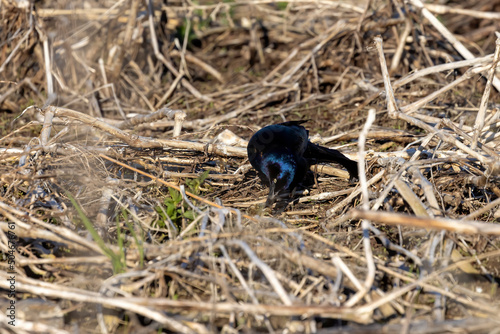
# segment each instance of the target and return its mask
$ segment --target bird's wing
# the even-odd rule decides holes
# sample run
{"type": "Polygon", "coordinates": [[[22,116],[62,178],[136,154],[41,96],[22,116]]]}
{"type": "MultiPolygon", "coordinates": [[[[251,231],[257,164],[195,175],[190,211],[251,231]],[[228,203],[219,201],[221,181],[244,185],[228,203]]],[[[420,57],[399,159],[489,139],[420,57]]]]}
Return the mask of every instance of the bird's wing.
{"type": "Polygon", "coordinates": [[[309,133],[301,124],[307,122],[307,120],[303,120],[299,121],[290,121],[282,123],[276,125],[276,129],[275,134],[279,137],[276,141],[276,144],[280,145],[280,147],[285,147],[298,156],[302,156],[306,150],[309,139],[309,133]]]}
{"type": "Polygon", "coordinates": [[[277,124],[279,125],[288,126],[298,126],[302,127],[301,124],[305,123],[309,120],[300,120],[298,121],[289,121],[281,123],[277,124]]]}
{"type": "Polygon", "coordinates": [[[351,179],[358,177],[358,169],[357,162],[352,160],[348,158],[339,151],[321,146],[308,142],[307,148],[304,154],[304,158],[306,158],[310,165],[325,162],[334,162],[340,164],[348,170],[351,179]]]}

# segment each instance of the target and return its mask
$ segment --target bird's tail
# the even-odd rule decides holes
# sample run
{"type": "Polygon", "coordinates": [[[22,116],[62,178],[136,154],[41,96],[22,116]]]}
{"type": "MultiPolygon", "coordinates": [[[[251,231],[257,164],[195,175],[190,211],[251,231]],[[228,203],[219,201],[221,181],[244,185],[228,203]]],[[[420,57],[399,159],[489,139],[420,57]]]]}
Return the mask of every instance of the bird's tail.
{"type": "Polygon", "coordinates": [[[331,149],[314,144],[309,142],[304,156],[311,164],[315,164],[325,162],[333,162],[338,163],[348,170],[351,180],[358,177],[358,169],[357,162],[350,159],[337,150],[331,149]]]}

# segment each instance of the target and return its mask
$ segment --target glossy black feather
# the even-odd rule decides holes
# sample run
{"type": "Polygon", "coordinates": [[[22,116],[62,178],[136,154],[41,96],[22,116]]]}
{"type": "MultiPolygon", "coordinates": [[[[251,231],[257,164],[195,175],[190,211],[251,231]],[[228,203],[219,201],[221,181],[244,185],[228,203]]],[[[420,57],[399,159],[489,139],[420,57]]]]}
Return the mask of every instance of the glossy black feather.
{"type": "Polygon", "coordinates": [[[357,162],[351,160],[338,151],[317,145],[310,142],[308,132],[301,124],[306,121],[291,121],[264,127],[255,133],[250,140],[247,149],[249,160],[263,182],[269,186],[270,190],[266,206],[272,205],[277,195],[293,190],[304,178],[311,165],[324,162],[335,162],[340,164],[348,170],[351,179],[356,178],[358,173],[357,162]]]}

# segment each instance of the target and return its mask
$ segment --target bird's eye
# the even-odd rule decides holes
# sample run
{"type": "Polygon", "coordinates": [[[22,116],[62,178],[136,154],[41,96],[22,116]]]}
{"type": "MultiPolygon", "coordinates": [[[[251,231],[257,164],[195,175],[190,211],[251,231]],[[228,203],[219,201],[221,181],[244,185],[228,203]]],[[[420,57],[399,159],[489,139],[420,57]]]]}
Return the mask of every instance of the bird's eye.
{"type": "Polygon", "coordinates": [[[273,183],[277,183],[277,179],[275,177],[273,180],[273,183]]]}

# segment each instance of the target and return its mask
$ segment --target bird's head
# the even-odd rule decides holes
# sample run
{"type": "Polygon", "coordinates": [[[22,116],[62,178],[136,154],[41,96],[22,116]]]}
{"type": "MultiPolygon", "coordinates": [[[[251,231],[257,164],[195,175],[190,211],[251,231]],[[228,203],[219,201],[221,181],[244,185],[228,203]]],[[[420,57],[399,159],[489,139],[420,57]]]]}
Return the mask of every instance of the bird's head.
{"type": "Polygon", "coordinates": [[[277,195],[283,191],[290,190],[290,187],[294,179],[296,171],[296,162],[293,155],[279,155],[269,154],[263,158],[262,169],[263,174],[267,177],[270,189],[268,197],[266,202],[266,206],[271,206],[274,202],[277,195]]]}

